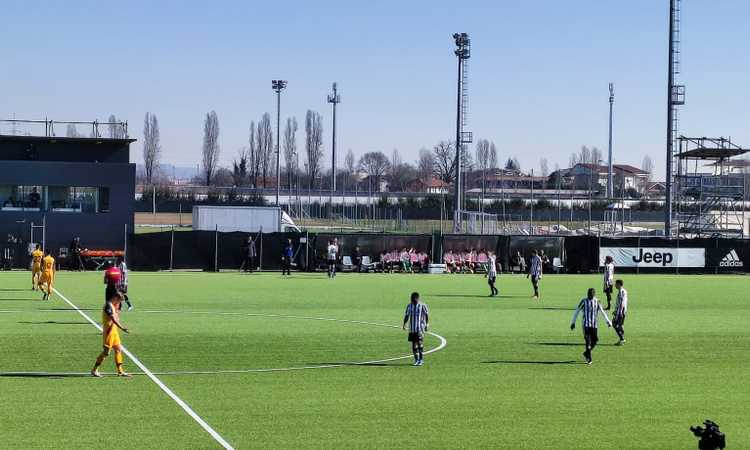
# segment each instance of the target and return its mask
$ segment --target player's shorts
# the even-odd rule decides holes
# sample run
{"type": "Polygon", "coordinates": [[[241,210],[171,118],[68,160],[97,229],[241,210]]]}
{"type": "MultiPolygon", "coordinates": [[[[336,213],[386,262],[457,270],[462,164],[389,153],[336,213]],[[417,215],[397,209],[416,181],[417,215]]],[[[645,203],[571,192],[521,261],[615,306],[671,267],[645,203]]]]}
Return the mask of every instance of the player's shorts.
{"type": "Polygon", "coordinates": [[[612,294],[613,292],[613,286],[611,285],[604,285],[603,289],[604,293],[608,294],[612,294]]]}
{"type": "Polygon", "coordinates": [[[408,342],[417,343],[421,345],[423,342],[424,334],[421,332],[414,333],[410,332],[408,336],[408,342]]]}
{"type": "Polygon", "coordinates": [[[615,314],[612,321],[613,325],[617,325],[621,326],[624,325],[625,320],[626,316],[626,312],[621,314],[615,314]]]}
{"type": "Polygon", "coordinates": [[[531,275],[530,279],[531,279],[532,284],[536,285],[539,281],[540,277],[532,275],[531,275]]]}
{"type": "Polygon", "coordinates": [[[103,337],[103,346],[109,349],[111,349],[115,346],[121,345],[121,341],[118,329],[114,326],[106,332],[103,337]]]}
{"type": "Polygon", "coordinates": [[[40,284],[46,284],[51,285],[53,278],[53,274],[50,272],[45,271],[41,273],[41,275],[39,281],[40,284]]]}
{"type": "Polygon", "coordinates": [[[118,288],[119,291],[124,294],[127,294],[128,290],[128,286],[125,284],[121,284],[123,285],[119,285],[118,288]]]}
{"type": "Polygon", "coordinates": [[[488,276],[488,283],[490,283],[494,284],[496,281],[496,276],[488,276]]]}
{"type": "Polygon", "coordinates": [[[32,267],[32,273],[36,274],[42,271],[41,266],[40,264],[33,264],[32,267]]]}
{"type": "Polygon", "coordinates": [[[591,344],[592,346],[597,344],[598,340],[598,329],[594,327],[584,327],[584,337],[587,343],[591,344]]]}

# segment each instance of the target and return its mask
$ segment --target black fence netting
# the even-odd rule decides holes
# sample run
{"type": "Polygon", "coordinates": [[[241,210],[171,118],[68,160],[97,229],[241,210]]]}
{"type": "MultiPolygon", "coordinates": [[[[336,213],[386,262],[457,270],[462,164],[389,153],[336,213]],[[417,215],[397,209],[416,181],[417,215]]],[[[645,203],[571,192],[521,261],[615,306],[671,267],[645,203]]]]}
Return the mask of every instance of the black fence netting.
{"type": "Polygon", "coordinates": [[[504,270],[521,271],[527,269],[532,250],[545,254],[545,269],[571,273],[599,272],[604,255],[618,255],[618,271],[646,273],[747,273],[750,269],[750,240],[712,238],[675,240],[657,237],[600,238],[596,236],[535,236],[441,235],[437,234],[409,235],[366,233],[355,234],[259,233],[200,231],[168,231],[131,235],[128,242],[128,263],[134,270],[241,270],[246,262],[248,237],[253,236],[256,256],[253,269],[268,270],[281,270],[283,263],[283,252],[290,239],[293,251],[293,270],[314,270],[325,265],[327,243],[335,238],[339,245],[339,257],[352,256],[357,248],[360,256],[367,256],[374,262],[380,261],[382,254],[405,249],[413,249],[428,256],[429,261],[440,262],[446,252],[461,253],[473,250],[479,253],[494,250],[504,270]],[[657,258],[663,264],[653,265],[653,258],[657,258]]]}

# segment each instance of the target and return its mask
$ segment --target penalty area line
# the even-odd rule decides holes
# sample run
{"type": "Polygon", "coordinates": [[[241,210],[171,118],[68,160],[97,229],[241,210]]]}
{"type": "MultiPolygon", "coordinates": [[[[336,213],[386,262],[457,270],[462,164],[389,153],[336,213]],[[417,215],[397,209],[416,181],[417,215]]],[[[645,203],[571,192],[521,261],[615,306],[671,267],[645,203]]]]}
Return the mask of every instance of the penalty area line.
{"type": "MultiPolygon", "coordinates": [[[[133,354],[125,347],[125,346],[121,346],[123,353],[131,359],[142,371],[147,376],[165,393],[176,403],[197,423],[220,445],[227,450],[235,450],[229,442],[228,442],[202,418],[184,401],[179,397],[168,387],[133,354]]],[[[54,292],[91,324],[100,331],[103,331],[102,327],[76,305],[69,300],[57,289],[53,288],[54,292]]]]}

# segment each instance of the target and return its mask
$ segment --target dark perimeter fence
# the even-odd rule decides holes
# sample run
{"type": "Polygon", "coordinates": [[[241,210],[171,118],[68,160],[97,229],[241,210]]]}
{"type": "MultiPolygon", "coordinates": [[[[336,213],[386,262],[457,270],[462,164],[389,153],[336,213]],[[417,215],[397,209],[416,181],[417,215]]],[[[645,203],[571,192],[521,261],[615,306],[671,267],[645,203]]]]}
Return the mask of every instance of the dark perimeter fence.
{"type": "Polygon", "coordinates": [[[283,263],[283,250],[291,239],[294,255],[292,261],[294,270],[315,271],[325,266],[326,247],[330,239],[337,239],[340,248],[339,258],[352,255],[356,247],[360,256],[367,256],[374,262],[380,261],[380,255],[394,250],[411,249],[427,254],[431,263],[441,263],[445,252],[492,251],[496,253],[504,271],[521,269],[519,257],[528,263],[532,250],[543,250],[549,261],[547,270],[565,273],[589,273],[598,271],[606,255],[613,256],[619,272],[663,273],[747,273],[750,269],[750,240],[716,238],[680,240],[651,237],[610,238],[591,236],[465,235],[349,233],[255,233],[203,231],[166,231],[130,235],[127,250],[128,263],[134,270],[193,270],[216,271],[241,270],[246,259],[248,237],[252,236],[255,243],[257,269],[270,271],[281,270],[283,263]]]}

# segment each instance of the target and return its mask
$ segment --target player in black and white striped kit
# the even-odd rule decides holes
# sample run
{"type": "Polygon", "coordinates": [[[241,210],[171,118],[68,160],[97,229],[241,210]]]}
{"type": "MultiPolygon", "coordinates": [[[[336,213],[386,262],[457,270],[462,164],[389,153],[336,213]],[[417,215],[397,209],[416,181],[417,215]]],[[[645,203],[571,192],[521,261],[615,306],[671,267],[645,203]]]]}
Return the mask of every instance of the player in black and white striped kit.
{"type": "Polygon", "coordinates": [[[499,292],[495,285],[497,274],[497,268],[496,255],[490,251],[488,258],[488,267],[486,275],[491,292],[490,296],[497,296],[499,292]]]}
{"type": "Polygon", "coordinates": [[[611,321],[595,296],[595,288],[589,288],[587,292],[587,296],[580,301],[571,321],[570,329],[574,331],[576,322],[579,312],[583,314],[582,322],[583,320],[584,337],[586,348],[583,355],[589,365],[592,363],[592,351],[595,347],[598,341],[598,326],[597,319],[600,312],[606,321],[608,328],[612,326],[611,321]]]}
{"type": "Polygon", "coordinates": [[[625,283],[619,278],[615,283],[618,293],[616,300],[615,310],[613,314],[613,327],[619,338],[617,345],[622,345],[626,342],[624,336],[624,323],[627,311],[628,303],[628,295],[626,290],[623,285],[625,283]]]}
{"type": "Polygon", "coordinates": [[[538,255],[536,250],[532,250],[531,255],[529,267],[529,271],[527,274],[527,278],[531,277],[531,281],[534,289],[534,294],[533,298],[539,299],[539,290],[538,283],[542,276],[542,260],[538,255]]]}
{"type": "Polygon", "coordinates": [[[615,267],[613,258],[609,255],[605,257],[604,269],[603,290],[606,295],[607,299],[607,306],[604,310],[610,310],[611,306],[611,300],[613,291],[614,283],[614,271],[615,267]]]}
{"type": "Polygon", "coordinates": [[[423,344],[424,334],[429,325],[429,310],[426,304],[420,302],[418,292],[413,292],[410,298],[410,302],[406,308],[402,329],[406,330],[407,322],[409,327],[408,341],[412,343],[412,349],[415,361],[413,365],[418,366],[423,365],[423,344]]]}

